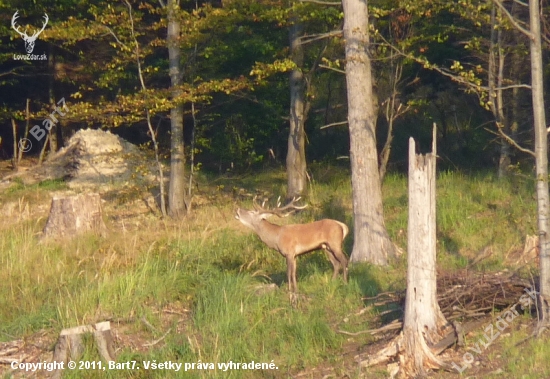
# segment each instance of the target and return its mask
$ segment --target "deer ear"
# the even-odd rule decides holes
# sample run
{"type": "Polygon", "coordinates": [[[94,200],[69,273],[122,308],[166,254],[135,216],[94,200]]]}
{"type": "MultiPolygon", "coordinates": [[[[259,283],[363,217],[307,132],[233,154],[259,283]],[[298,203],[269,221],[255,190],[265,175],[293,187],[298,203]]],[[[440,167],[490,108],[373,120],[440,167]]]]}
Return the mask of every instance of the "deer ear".
{"type": "Polygon", "coordinates": [[[260,215],[260,219],[266,219],[272,216],[274,214],[270,213],[264,213],[260,215]]]}

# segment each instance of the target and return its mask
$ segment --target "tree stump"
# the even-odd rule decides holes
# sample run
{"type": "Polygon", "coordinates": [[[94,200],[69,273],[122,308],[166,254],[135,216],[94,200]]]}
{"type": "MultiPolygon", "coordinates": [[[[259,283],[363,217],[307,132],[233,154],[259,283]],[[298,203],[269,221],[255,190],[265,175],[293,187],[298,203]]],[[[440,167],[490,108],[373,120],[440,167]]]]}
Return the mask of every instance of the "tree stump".
{"type": "MultiPolygon", "coordinates": [[[[69,360],[78,361],[84,351],[84,346],[82,342],[82,335],[86,333],[92,333],[101,358],[106,362],[115,361],[114,342],[111,334],[110,325],[110,321],[97,323],[94,325],[83,325],[62,330],[60,334],[54,350],[53,359],[54,362],[64,362],[64,367],[69,360]]],[[[52,377],[56,379],[61,377],[63,370],[57,370],[52,377]]]]}
{"type": "Polygon", "coordinates": [[[83,232],[87,232],[91,231],[103,235],[106,233],[106,227],[102,219],[101,200],[99,194],[95,193],[89,194],[82,194],[63,197],[54,197],[52,200],[49,217],[43,231],[43,237],[61,237],[72,236],[83,232]]]}

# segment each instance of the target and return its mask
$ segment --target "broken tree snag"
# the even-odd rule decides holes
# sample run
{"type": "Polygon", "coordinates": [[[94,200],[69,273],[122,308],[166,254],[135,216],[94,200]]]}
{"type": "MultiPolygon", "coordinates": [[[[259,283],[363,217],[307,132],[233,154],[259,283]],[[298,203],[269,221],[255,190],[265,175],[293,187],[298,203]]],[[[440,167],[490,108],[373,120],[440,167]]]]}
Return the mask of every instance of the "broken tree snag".
{"type": "Polygon", "coordinates": [[[102,218],[101,201],[99,194],[95,193],[68,196],[66,197],[53,197],[51,205],[50,212],[45,228],[44,226],[43,237],[61,237],[72,236],[84,232],[90,231],[104,235],[107,230],[102,218]]]}
{"type": "Polygon", "coordinates": [[[364,360],[359,356],[361,367],[370,366],[386,362],[399,355],[400,369],[402,374],[407,377],[416,377],[426,375],[426,370],[447,366],[435,355],[443,350],[433,351],[434,347],[447,333],[447,329],[452,330],[441,311],[437,301],[436,266],[436,198],[435,194],[436,166],[436,129],[434,123],[432,153],[421,155],[416,155],[414,139],[409,139],[409,201],[407,283],[403,328],[401,333],[375,355],[364,360]]]}
{"type": "MultiPolygon", "coordinates": [[[[84,345],[82,341],[83,334],[89,333],[93,334],[98,351],[102,359],[106,362],[115,361],[114,346],[114,342],[111,334],[110,321],[97,323],[94,325],[83,325],[62,330],[55,346],[53,357],[53,362],[64,362],[64,367],[68,363],[69,359],[77,362],[84,352],[84,345]]],[[[64,370],[56,370],[52,378],[56,379],[61,378],[64,370]]]]}
{"type": "Polygon", "coordinates": [[[403,350],[400,358],[401,368],[407,376],[426,375],[426,369],[438,368],[445,365],[430,349],[446,334],[443,329],[449,325],[441,311],[437,301],[436,266],[436,130],[434,124],[432,148],[432,152],[425,155],[417,155],[415,151],[415,143],[412,137],[409,141],[409,168],[408,185],[409,191],[408,246],[407,285],[403,329],[403,350]]]}

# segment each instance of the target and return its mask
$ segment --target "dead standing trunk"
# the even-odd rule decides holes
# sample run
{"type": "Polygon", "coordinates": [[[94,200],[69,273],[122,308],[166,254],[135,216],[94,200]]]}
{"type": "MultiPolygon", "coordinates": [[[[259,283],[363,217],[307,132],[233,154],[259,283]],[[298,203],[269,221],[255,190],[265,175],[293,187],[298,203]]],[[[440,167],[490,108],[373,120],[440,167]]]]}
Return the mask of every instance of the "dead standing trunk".
{"type": "Polygon", "coordinates": [[[426,368],[435,368],[443,364],[429,348],[437,343],[442,334],[442,328],[448,323],[440,310],[437,300],[436,281],[436,129],[434,124],[432,153],[421,155],[415,154],[415,143],[412,136],[409,141],[409,175],[408,182],[409,192],[407,286],[403,331],[403,371],[409,375],[424,375],[426,368]]]}
{"type": "Polygon", "coordinates": [[[373,82],[369,52],[368,15],[367,2],[359,0],[343,0],[344,16],[344,30],[346,61],[346,77],[348,101],[348,117],[350,140],[350,154],[352,178],[353,209],[354,217],[354,243],[351,258],[351,262],[366,261],[379,265],[387,265],[388,257],[394,255],[394,247],[385,228],[382,203],[382,197],[375,132],[376,120],[375,98],[373,94],[373,82]]]}
{"type": "Polygon", "coordinates": [[[443,349],[435,346],[448,331],[444,329],[448,324],[439,307],[437,300],[436,263],[436,152],[436,128],[434,124],[432,152],[424,156],[415,154],[415,143],[413,139],[409,139],[409,202],[407,287],[403,331],[384,348],[364,360],[359,356],[361,366],[366,367],[386,362],[400,354],[400,367],[405,377],[422,377],[429,368],[446,367],[445,363],[436,357],[443,349]]]}

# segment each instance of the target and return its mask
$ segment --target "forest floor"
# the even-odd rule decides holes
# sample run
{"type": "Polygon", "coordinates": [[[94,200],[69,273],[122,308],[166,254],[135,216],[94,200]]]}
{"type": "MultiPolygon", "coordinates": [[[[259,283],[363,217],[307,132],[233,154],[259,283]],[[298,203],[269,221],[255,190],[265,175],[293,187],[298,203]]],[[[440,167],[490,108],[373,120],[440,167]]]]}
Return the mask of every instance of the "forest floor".
{"type": "MultiPolygon", "coordinates": [[[[286,285],[285,261],[233,218],[236,206],[250,207],[253,194],[274,198],[285,193],[285,174],[281,169],[238,175],[213,176],[201,173],[196,178],[193,212],[180,220],[162,219],[146,202],[155,190],[135,181],[98,190],[104,202],[103,213],[109,232],[107,236],[82,235],[66,241],[38,241],[46,220],[52,195],[90,190],[69,188],[65,181],[57,179],[28,184],[22,179],[14,179],[0,190],[0,310],[0,374],[4,377],[49,377],[50,371],[26,372],[11,367],[10,361],[42,362],[51,360],[54,347],[61,329],[110,320],[118,362],[136,362],[138,369],[105,370],[103,378],[388,378],[393,364],[360,369],[356,357],[375,354],[398,333],[397,329],[374,335],[365,331],[389,325],[402,317],[402,295],[406,281],[406,254],[396,257],[387,268],[358,263],[350,267],[350,284],[331,280],[331,266],[322,252],[302,256],[298,263],[298,284],[300,295],[296,308],[290,306],[286,285]],[[145,369],[145,363],[182,363],[181,370],[145,369]],[[277,366],[260,370],[237,368],[228,364],[253,362],[277,366]]],[[[526,238],[536,233],[534,183],[521,174],[503,182],[486,173],[441,172],[438,176],[438,266],[440,277],[459,276],[468,271],[476,278],[512,277],[529,283],[536,282],[537,260],[525,247],[526,238]]],[[[492,295],[493,306],[488,309],[477,300],[463,301],[458,308],[449,308],[450,314],[459,308],[468,311],[456,321],[479,321],[481,325],[465,335],[463,346],[452,346],[441,357],[464,372],[454,369],[429,373],[432,378],[470,377],[550,378],[550,344],[546,338],[530,338],[536,316],[530,308],[505,325],[498,320],[522,291],[509,293],[504,282],[492,295]]],[[[324,217],[338,219],[352,227],[350,173],[341,167],[317,164],[311,167],[312,180],[308,197],[309,209],[280,222],[306,222],[324,217]]],[[[383,185],[386,224],[393,242],[406,251],[407,194],[406,177],[391,173],[383,185]]],[[[98,378],[98,367],[64,372],[64,378],[98,378]]],[[[461,284],[446,282],[438,288],[441,294],[462,293],[473,281],[461,284]]],[[[96,362],[100,360],[90,337],[80,361],[96,362]]],[[[9,162],[0,162],[0,175],[11,175],[9,162]]],[[[345,241],[346,252],[351,253],[353,233],[345,241]]]]}

